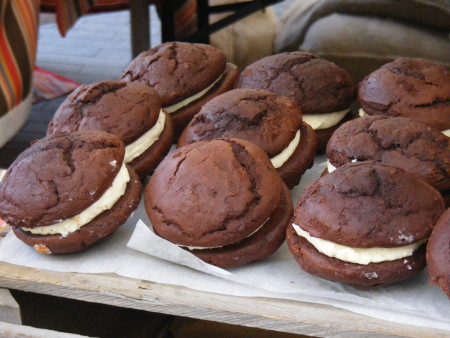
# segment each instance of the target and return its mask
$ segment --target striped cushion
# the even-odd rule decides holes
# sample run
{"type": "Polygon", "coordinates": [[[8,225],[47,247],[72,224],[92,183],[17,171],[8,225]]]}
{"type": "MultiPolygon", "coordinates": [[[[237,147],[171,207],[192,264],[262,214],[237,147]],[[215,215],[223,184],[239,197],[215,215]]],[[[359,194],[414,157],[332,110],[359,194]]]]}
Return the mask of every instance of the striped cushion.
{"type": "Polygon", "coordinates": [[[37,41],[37,36],[39,5],[39,0],[2,0],[0,3],[0,117],[4,115],[10,110],[21,102],[30,92],[32,75],[35,60],[37,41]]]}

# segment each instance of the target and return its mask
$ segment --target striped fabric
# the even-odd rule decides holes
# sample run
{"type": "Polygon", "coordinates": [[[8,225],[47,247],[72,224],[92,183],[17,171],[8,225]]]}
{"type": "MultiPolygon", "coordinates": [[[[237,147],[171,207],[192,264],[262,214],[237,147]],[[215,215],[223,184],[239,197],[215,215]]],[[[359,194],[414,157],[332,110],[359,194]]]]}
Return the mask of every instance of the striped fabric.
{"type": "Polygon", "coordinates": [[[81,85],[78,83],[62,76],[45,70],[38,67],[34,67],[33,84],[33,104],[42,100],[50,100],[68,93],[72,91],[81,85]]]}
{"type": "Polygon", "coordinates": [[[31,81],[36,52],[39,5],[39,0],[0,0],[0,117],[16,106],[29,94],[31,87],[31,81]]]}

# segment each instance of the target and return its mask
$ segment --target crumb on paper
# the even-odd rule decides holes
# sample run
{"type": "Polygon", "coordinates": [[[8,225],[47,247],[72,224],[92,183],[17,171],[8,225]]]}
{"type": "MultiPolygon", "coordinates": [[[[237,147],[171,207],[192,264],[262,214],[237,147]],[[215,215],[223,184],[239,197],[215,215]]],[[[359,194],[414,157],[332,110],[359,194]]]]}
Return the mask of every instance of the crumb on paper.
{"type": "Polygon", "coordinates": [[[38,253],[43,254],[51,254],[51,252],[49,248],[46,245],[42,244],[35,244],[33,247],[38,253]]]}

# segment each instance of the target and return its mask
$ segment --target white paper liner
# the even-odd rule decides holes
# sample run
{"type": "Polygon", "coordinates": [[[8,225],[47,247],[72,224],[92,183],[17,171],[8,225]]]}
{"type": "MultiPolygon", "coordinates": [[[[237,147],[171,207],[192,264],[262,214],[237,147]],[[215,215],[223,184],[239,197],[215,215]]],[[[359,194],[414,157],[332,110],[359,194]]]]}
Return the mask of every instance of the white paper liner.
{"type": "MultiPolygon", "coordinates": [[[[182,286],[197,290],[244,297],[262,297],[286,299],[330,305],[383,320],[450,331],[450,302],[440,288],[428,286],[428,273],[425,271],[410,280],[389,286],[365,291],[340,283],[335,283],[317,278],[301,270],[284,244],[278,251],[267,259],[227,271],[205,263],[187,251],[155,235],[151,229],[145,225],[150,223],[141,203],[135,214],[114,235],[84,252],[70,255],[48,256],[38,254],[31,248],[21,242],[11,233],[0,242],[0,260],[9,263],[54,271],[92,273],[115,273],[123,276],[155,282],[182,286]]],[[[303,189],[316,179],[326,167],[325,158],[322,156],[316,159],[320,165],[316,165],[305,173],[300,184],[291,192],[295,204],[303,189]]]]}

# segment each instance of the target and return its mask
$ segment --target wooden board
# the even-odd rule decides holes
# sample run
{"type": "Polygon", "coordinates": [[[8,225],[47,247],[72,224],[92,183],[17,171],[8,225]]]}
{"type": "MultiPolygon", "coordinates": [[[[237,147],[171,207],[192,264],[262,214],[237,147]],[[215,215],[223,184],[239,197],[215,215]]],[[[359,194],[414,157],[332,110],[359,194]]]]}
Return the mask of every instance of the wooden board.
{"type": "Polygon", "coordinates": [[[0,262],[0,287],[62,297],[84,301],[106,304],[122,307],[239,325],[308,335],[330,337],[396,337],[400,336],[417,337],[450,337],[450,332],[398,324],[372,318],[329,306],[295,301],[275,299],[235,297],[193,290],[178,286],[166,285],[127,278],[111,274],[91,274],[55,272],[23,267],[0,262]]]}

